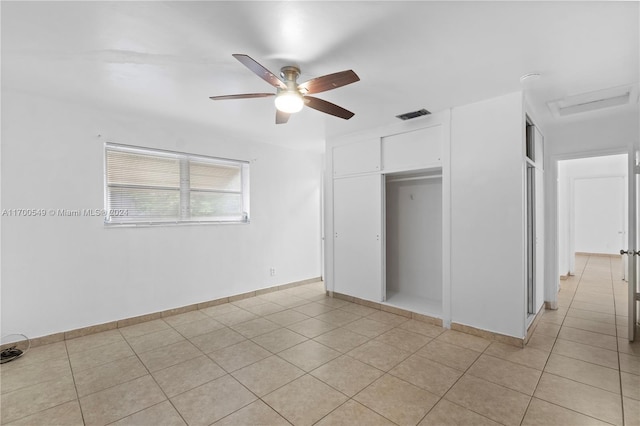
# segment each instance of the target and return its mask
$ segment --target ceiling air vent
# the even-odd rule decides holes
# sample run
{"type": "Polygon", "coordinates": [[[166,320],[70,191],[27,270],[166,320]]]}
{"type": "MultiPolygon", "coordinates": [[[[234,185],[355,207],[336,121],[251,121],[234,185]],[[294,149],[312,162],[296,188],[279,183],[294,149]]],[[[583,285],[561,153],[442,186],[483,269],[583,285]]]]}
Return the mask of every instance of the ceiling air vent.
{"type": "Polygon", "coordinates": [[[420,110],[406,113],[399,115],[395,116],[403,120],[407,120],[415,118],[422,116],[431,114],[428,110],[424,109],[420,110]]]}
{"type": "Polygon", "coordinates": [[[577,95],[567,97],[563,99],[552,101],[548,103],[549,108],[555,117],[564,117],[576,114],[618,106],[629,105],[637,102],[638,96],[637,87],[633,86],[624,86],[577,95]]]}

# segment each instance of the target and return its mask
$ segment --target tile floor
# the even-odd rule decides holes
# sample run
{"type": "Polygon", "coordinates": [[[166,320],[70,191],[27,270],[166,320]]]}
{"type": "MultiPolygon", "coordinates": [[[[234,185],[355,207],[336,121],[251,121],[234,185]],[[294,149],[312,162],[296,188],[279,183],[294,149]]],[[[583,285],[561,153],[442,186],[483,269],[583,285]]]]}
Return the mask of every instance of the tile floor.
{"type": "Polygon", "coordinates": [[[620,279],[620,260],[585,256],[578,258],[578,274],[563,283],[558,311],[546,311],[526,349],[520,349],[324,296],[321,282],[32,349],[25,357],[1,366],[1,423],[9,425],[312,425],[519,425],[640,425],[640,344],[630,345],[626,339],[626,287],[620,279]]]}

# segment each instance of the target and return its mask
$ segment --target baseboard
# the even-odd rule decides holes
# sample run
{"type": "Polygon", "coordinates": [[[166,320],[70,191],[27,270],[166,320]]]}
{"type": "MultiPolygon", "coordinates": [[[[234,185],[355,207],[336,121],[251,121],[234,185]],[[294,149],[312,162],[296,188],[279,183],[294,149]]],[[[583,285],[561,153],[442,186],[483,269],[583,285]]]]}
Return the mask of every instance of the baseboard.
{"type": "Polygon", "coordinates": [[[622,255],[615,253],[617,254],[603,253],[599,253],[579,252],[575,252],[575,255],[591,256],[596,257],[607,257],[618,258],[622,255]]]}
{"type": "Polygon", "coordinates": [[[81,337],[88,335],[125,327],[145,322],[206,308],[223,304],[277,291],[322,281],[321,277],[317,277],[266,288],[222,298],[170,309],[168,310],[123,319],[62,332],[30,339],[31,347],[35,347],[81,337]]]}
{"type": "Polygon", "coordinates": [[[466,325],[461,324],[457,323],[451,323],[451,329],[457,331],[476,336],[481,337],[485,339],[518,347],[523,348],[525,344],[524,339],[519,338],[485,330],[466,325]]]}
{"type": "MultiPolygon", "coordinates": [[[[438,326],[442,327],[443,323],[442,319],[386,305],[382,303],[378,303],[339,293],[333,291],[333,297],[388,312],[429,323],[438,326]]],[[[484,330],[462,324],[452,323],[450,329],[472,335],[478,336],[486,339],[519,347],[524,347],[524,339],[518,338],[484,330]]]]}
{"type": "Polygon", "coordinates": [[[383,303],[374,302],[356,297],[335,292],[332,291],[333,297],[372,308],[402,316],[424,322],[434,325],[442,327],[443,324],[442,319],[418,313],[387,305],[383,303]]]}
{"type": "MultiPolygon", "coordinates": [[[[537,326],[543,315],[544,310],[549,306],[553,304],[552,303],[545,301],[527,328],[526,336],[523,342],[525,346],[534,332],[537,326]]],[[[555,304],[557,310],[557,303],[553,303],[555,304]]]]}

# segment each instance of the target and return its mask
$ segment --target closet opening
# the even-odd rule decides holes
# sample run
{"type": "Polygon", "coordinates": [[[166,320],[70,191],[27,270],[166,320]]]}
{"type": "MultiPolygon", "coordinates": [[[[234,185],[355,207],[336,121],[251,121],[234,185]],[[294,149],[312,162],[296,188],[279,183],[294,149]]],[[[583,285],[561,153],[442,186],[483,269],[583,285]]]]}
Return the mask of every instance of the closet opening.
{"type": "Polygon", "coordinates": [[[386,247],[385,276],[385,302],[389,305],[436,317],[442,317],[442,289],[443,285],[442,266],[442,169],[396,173],[385,175],[385,243],[386,247]]]}

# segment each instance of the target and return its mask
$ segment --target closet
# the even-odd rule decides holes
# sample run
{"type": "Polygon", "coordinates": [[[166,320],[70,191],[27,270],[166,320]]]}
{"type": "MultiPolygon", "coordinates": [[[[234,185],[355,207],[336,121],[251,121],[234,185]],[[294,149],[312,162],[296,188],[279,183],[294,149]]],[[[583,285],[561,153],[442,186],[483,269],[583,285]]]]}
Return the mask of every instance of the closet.
{"type": "Polygon", "coordinates": [[[544,138],[535,125],[522,92],[513,93],[456,107],[416,119],[328,138],[326,147],[325,224],[325,271],[327,290],[365,304],[371,302],[392,312],[397,308],[410,313],[423,314],[419,318],[460,331],[497,335],[502,342],[523,343],[529,326],[545,302],[545,229],[544,218],[549,215],[544,203],[544,138]]]}
{"type": "Polygon", "coordinates": [[[441,168],[433,171],[385,174],[385,227],[386,285],[385,300],[388,304],[417,312],[440,317],[442,311],[442,179],[441,168]]]}
{"type": "Polygon", "coordinates": [[[443,311],[444,262],[443,255],[443,209],[449,204],[443,203],[445,135],[449,132],[444,128],[442,116],[423,121],[422,127],[410,126],[384,129],[389,133],[380,135],[363,135],[333,146],[331,152],[331,227],[333,231],[332,247],[333,290],[337,293],[387,305],[441,319],[443,311]]]}

